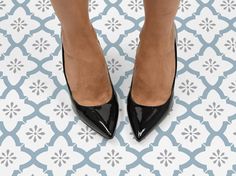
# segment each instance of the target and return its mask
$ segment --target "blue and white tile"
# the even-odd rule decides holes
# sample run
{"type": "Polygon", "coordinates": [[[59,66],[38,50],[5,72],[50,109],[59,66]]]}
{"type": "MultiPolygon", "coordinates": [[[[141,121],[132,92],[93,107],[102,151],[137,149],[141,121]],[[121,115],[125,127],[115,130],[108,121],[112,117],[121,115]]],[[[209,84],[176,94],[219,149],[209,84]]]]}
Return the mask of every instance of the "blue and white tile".
{"type": "Polygon", "coordinates": [[[25,98],[21,98],[18,93],[18,92],[14,90],[10,90],[5,98],[6,99],[0,99],[0,105],[1,109],[0,114],[1,118],[1,122],[4,126],[4,127],[7,131],[11,131],[16,127],[18,123],[23,123],[25,117],[33,113],[35,109],[30,105],[24,102],[26,101],[25,98]]]}
{"type": "Polygon", "coordinates": [[[47,143],[49,143],[51,139],[54,134],[50,126],[46,121],[41,119],[38,117],[34,117],[23,124],[17,134],[22,142],[23,142],[25,147],[33,151],[35,151],[39,149],[44,147],[47,143]]]}
{"type": "Polygon", "coordinates": [[[1,144],[0,142],[0,161],[1,165],[0,166],[1,170],[1,174],[6,175],[10,175],[15,172],[24,164],[30,161],[31,157],[30,155],[26,153],[21,151],[23,144],[18,145],[14,140],[12,137],[8,136],[8,138],[7,136],[1,144]]]}
{"type": "Polygon", "coordinates": [[[139,42],[139,33],[144,23],[144,8],[143,0],[107,0],[103,1],[95,0],[89,0],[89,15],[104,53],[114,86],[118,96],[120,113],[114,138],[110,140],[105,139],[85,125],[74,110],[70,98],[62,68],[61,35],[61,26],[49,0],[0,0],[0,126],[0,173],[5,176],[52,176],[125,175],[139,176],[168,175],[185,176],[189,175],[202,176],[213,176],[236,175],[236,128],[236,41],[235,0],[207,0],[197,1],[181,0],[175,20],[178,34],[177,46],[178,64],[173,106],[164,120],[140,143],[135,140],[127,115],[126,100],[130,86],[137,47],[139,42]],[[169,159],[165,160],[164,155],[168,155],[169,159]]]}
{"type": "Polygon", "coordinates": [[[3,20],[1,23],[2,28],[7,34],[11,36],[14,41],[14,42],[18,43],[24,39],[31,31],[39,27],[40,26],[39,22],[36,21],[31,18],[31,15],[27,14],[26,10],[24,8],[20,7],[19,7],[12,13],[7,14],[7,20],[3,20]]]}
{"type": "Polygon", "coordinates": [[[180,150],[178,149],[182,146],[178,145],[180,144],[174,145],[171,141],[167,136],[163,136],[160,140],[158,145],[156,146],[155,146],[151,144],[149,148],[146,152],[142,157],[142,158],[147,165],[151,168],[152,168],[152,171],[158,172],[158,175],[173,175],[176,171],[180,170],[180,165],[182,165],[187,162],[190,158],[188,155],[180,150]]]}
{"type": "Polygon", "coordinates": [[[194,165],[192,165],[190,166],[185,169],[183,169],[183,172],[179,173],[178,176],[187,176],[191,175],[196,176],[208,176],[210,175],[206,172],[204,172],[204,170],[199,168],[194,165]]]}
{"type": "Polygon", "coordinates": [[[50,145],[45,146],[44,150],[37,156],[37,160],[41,163],[46,166],[47,170],[52,172],[54,176],[55,175],[66,175],[69,171],[73,171],[73,166],[80,162],[84,159],[84,156],[81,154],[75,151],[73,146],[69,146],[68,143],[65,138],[60,136],[55,140],[53,144],[48,144],[50,145]]]}
{"type": "Polygon", "coordinates": [[[195,157],[196,159],[202,166],[207,168],[207,171],[211,172],[214,175],[226,175],[231,171],[233,166],[235,166],[236,160],[236,153],[235,151],[231,151],[231,146],[229,145],[225,145],[224,140],[217,136],[212,139],[212,141],[208,144],[210,145],[205,145],[201,148],[201,152],[195,157]]]}
{"type": "Polygon", "coordinates": [[[126,172],[126,166],[134,162],[137,158],[133,153],[127,151],[127,145],[123,146],[119,145],[119,143],[118,139],[114,138],[115,139],[111,141],[107,141],[106,144],[100,146],[99,148],[99,152],[93,152],[89,158],[93,163],[100,166],[100,168],[99,172],[103,172],[105,171],[107,175],[111,175],[118,176],[123,172],[126,172]]]}
{"type": "Polygon", "coordinates": [[[209,133],[206,128],[200,121],[195,119],[190,116],[188,116],[188,117],[182,120],[176,125],[174,130],[172,133],[175,138],[177,142],[177,143],[181,144],[181,146],[191,151],[193,151],[199,148],[206,142],[209,135],[209,133]]]}
{"type": "Polygon", "coordinates": [[[196,106],[192,108],[192,111],[201,119],[202,123],[205,123],[210,125],[210,129],[211,127],[214,131],[218,131],[221,128],[224,123],[229,121],[229,117],[235,114],[234,106],[226,103],[228,102],[226,102],[227,97],[223,98],[221,98],[218,92],[214,90],[210,90],[210,92],[208,92],[207,97],[201,97],[199,102],[196,106]]]}
{"type": "Polygon", "coordinates": [[[35,166],[36,165],[30,165],[32,166],[28,167],[22,171],[22,172],[17,175],[20,176],[28,176],[30,175],[33,176],[31,175],[36,176],[48,176],[48,175],[47,173],[42,170],[44,169],[41,169],[35,166]]]}

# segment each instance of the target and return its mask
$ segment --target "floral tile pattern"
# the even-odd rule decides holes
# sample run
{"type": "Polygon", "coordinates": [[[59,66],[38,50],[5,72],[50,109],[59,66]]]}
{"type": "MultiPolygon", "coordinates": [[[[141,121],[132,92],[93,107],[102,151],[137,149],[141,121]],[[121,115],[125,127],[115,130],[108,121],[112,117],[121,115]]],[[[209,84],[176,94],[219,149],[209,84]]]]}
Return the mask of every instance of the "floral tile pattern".
{"type": "Polygon", "coordinates": [[[236,176],[236,170],[236,15],[236,0],[181,0],[175,22],[178,32],[177,50],[178,56],[178,66],[173,106],[164,120],[141,142],[136,141],[132,132],[126,112],[126,100],[131,81],[136,51],[139,41],[139,34],[144,21],[144,11],[143,0],[89,0],[89,14],[104,53],[112,80],[119,99],[120,113],[114,138],[110,141],[103,138],[83,123],[72,107],[66,82],[63,74],[60,29],[60,25],[49,0],[0,0],[0,147],[0,175],[11,176],[137,176],[236,176]]]}

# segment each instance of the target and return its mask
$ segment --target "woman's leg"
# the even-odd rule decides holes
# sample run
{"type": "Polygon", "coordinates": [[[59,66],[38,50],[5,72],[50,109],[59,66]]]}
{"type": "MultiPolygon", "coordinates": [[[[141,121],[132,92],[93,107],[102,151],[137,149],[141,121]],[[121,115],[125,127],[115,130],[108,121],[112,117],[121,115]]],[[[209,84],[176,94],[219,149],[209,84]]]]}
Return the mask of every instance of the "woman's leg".
{"type": "Polygon", "coordinates": [[[145,17],[145,21],[142,30],[140,34],[140,44],[137,50],[136,55],[136,59],[134,69],[133,78],[132,97],[136,102],[140,104],[153,106],[163,104],[169,97],[171,92],[171,88],[174,76],[175,66],[174,38],[175,34],[174,27],[174,19],[176,15],[179,3],[179,0],[144,0],[145,17]]]}
{"type": "Polygon", "coordinates": [[[96,34],[90,22],[88,10],[88,0],[51,0],[51,3],[58,18],[61,23],[62,29],[62,40],[64,49],[65,57],[65,70],[69,85],[72,91],[73,96],[80,104],[89,106],[90,105],[98,105],[106,103],[111,97],[112,93],[109,77],[107,72],[107,68],[104,56],[99,44],[97,38],[96,34]]]}

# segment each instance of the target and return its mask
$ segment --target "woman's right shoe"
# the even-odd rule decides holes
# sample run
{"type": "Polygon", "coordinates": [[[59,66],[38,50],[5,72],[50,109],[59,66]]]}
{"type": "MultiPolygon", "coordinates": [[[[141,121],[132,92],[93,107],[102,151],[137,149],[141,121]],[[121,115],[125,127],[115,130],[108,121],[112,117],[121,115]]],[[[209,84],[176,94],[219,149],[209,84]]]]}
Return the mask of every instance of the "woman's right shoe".
{"type": "Polygon", "coordinates": [[[118,118],[119,107],[117,99],[117,95],[112,84],[112,83],[109,72],[108,70],[109,79],[112,87],[112,96],[110,100],[106,103],[102,105],[92,106],[87,106],[81,105],[73,98],[71,90],[69,85],[68,82],[65,71],[64,56],[64,52],[63,43],[62,45],[62,52],[63,68],[63,72],[65,76],[66,82],[68,86],[69,91],[73,106],[74,106],[81,120],[92,129],[104,137],[108,139],[109,139],[113,138],[118,118]]]}

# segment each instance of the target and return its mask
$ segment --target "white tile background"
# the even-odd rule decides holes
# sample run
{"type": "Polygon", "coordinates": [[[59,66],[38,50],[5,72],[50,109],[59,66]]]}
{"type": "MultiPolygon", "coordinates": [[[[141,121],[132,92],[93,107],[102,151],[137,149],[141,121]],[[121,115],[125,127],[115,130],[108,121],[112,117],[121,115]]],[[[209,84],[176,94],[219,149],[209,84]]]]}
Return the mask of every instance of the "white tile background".
{"type": "Polygon", "coordinates": [[[102,0],[89,0],[90,16],[103,49],[112,79],[113,83],[118,94],[120,105],[120,114],[115,136],[112,140],[107,140],[95,133],[78,119],[79,118],[72,109],[67,87],[62,70],[60,30],[59,22],[48,0],[0,0],[0,124],[0,176],[7,176],[69,176],[94,176],[98,175],[111,176],[153,176],[157,175],[166,176],[227,176],[236,175],[236,29],[236,0],[181,0],[175,22],[178,29],[178,69],[175,88],[174,105],[169,114],[146,139],[138,143],[133,136],[126,112],[126,98],[130,84],[136,48],[139,41],[138,35],[143,23],[144,15],[142,0],[102,0]],[[120,25],[115,28],[110,27],[112,23],[120,25]]]}

